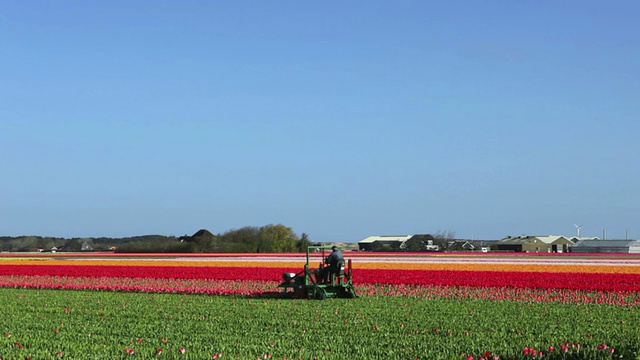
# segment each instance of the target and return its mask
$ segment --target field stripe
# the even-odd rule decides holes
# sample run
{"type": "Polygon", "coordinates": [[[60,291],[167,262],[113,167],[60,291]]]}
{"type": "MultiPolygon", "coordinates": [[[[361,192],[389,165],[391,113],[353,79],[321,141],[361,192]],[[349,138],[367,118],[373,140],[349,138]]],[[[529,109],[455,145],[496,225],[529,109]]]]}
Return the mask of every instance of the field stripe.
{"type": "MultiPolygon", "coordinates": [[[[617,274],[640,274],[640,265],[634,262],[623,261],[619,262],[610,261],[602,262],[567,262],[563,261],[547,262],[493,262],[489,261],[463,262],[404,261],[406,262],[358,259],[353,261],[353,268],[360,270],[374,269],[387,270],[418,270],[441,271],[473,271],[563,273],[594,273],[617,274]]],[[[305,263],[305,259],[277,258],[265,258],[249,260],[245,256],[239,259],[229,258],[212,258],[195,259],[191,258],[173,259],[154,259],[140,258],[118,259],[43,259],[25,258],[19,259],[13,258],[0,260],[0,265],[27,265],[36,266],[40,265],[73,266],[128,266],[132,267],[141,266],[150,267],[240,267],[263,268],[288,268],[296,272],[302,270],[305,263]]],[[[311,262],[312,268],[317,268],[320,262],[318,258],[311,262]]]]}

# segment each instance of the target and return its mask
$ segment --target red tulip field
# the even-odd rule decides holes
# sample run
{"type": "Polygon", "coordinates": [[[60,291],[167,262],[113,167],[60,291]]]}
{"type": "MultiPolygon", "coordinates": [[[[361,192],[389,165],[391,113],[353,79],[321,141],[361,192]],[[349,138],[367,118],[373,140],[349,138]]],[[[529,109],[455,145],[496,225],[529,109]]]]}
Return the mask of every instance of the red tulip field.
{"type": "MultiPolygon", "coordinates": [[[[159,254],[139,255],[86,253],[78,254],[0,254],[0,298],[4,307],[0,315],[0,359],[88,358],[105,359],[137,358],[322,359],[640,359],[640,258],[632,255],[514,254],[388,254],[352,252],[344,255],[353,261],[354,283],[360,297],[355,299],[299,300],[280,298],[277,286],[284,272],[298,272],[305,264],[304,254],[159,254]]],[[[311,264],[321,262],[320,254],[311,264]]]]}

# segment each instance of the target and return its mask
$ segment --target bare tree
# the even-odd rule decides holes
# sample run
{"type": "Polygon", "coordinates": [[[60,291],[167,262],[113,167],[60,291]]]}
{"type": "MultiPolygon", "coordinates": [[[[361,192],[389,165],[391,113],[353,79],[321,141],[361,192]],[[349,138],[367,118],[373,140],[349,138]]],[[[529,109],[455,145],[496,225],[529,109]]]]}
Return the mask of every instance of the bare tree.
{"type": "Polygon", "coordinates": [[[455,241],[455,232],[448,230],[446,231],[440,231],[436,232],[433,236],[434,237],[433,244],[439,246],[439,251],[446,251],[455,241]]]}

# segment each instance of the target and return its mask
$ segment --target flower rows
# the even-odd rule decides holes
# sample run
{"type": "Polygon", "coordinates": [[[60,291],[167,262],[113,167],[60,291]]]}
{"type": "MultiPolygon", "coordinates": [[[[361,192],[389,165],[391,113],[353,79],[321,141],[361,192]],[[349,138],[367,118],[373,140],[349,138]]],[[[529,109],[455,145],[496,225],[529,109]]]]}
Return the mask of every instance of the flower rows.
{"type": "Polygon", "coordinates": [[[388,269],[407,270],[452,271],[480,271],[503,272],[530,272],[553,273],[598,273],[621,274],[640,274],[640,266],[616,265],[600,265],[596,264],[584,265],[565,263],[534,264],[528,263],[440,263],[397,263],[383,262],[379,263],[364,262],[353,265],[355,269],[388,269]]]}
{"type": "MultiPolygon", "coordinates": [[[[478,256],[469,258],[462,258],[453,256],[437,258],[433,257],[405,257],[353,258],[353,268],[363,270],[414,270],[437,271],[481,271],[504,272],[578,273],[640,274],[640,260],[624,258],[605,260],[599,258],[586,260],[577,260],[573,258],[555,258],[541,259],[521,258],[508,260],[492,257],[482,258],[478,256]]],[[[221,267],[274,268],[286,268],[301,269],[305,263],[305,257],[291,257],[243,256],[233,257],[217,256],[206,258],[178,257],[180,258],[143,256],[122,258],[98,257],[93,259],[79,258],[63,258],[45,257],[23,258],[0,258],[0,265],[35,265],[42,266],[46,265],[93,266],[125,266],[134,267],[138,266],[155,267],[198,267],[217,268],[221,267]]],[[[322,258],[319,254],[315,254],[310,260],[311,266],[318,266],[322,258]]]]}
{"type": "Polygon", "coordinates": [[[513,359],[638,359],[638,332],[636,306],[640,305],[640,276],[629,261],[604,265],[588,264],[523,264],[515,269],[511,263],[486,263],[482,257],[471,263],[436,263],[413,259],[401,261],[396,258],[354,260],[353,276],[358,293],[366,297],[345,301],[271,301],[282,293],[278,285],[284,272],[300,272],[305,261],[289,257],[253,259],[246,255],[241,258],[169,258],[164,257],[88,258],[42,258],[0,259],[0,299],[6,307],[2,318],[7,336],[0,337],[0,358],[80,358],[89,353],[98,358],[151,357],[282,359],[381,358],[486,360],[513,359]],[[167,296],[155,293],[238,295],[243,296],[167,296]],[[80,290],[99,290],[90,292],[68,291],[51,291],[47,289],[80,290]],[[25,319],[32,319],[28,328],[23,327],[25,319]],[[332,334],[332,342],[326,343],[327,334],[332,334]],[[593,271],[580,271],[581,266],[593,271]]]}
{"type": "MultiPolygon", "coordinates": [[[[640,274],[531,272],[427,270],[356,269],[352,272],[357,284],[374,284],[487,287],[506,287],[540,289],[561,289],[626,292],[633,291],[640,291],[640,274]]],[[[76,265],[10,265],[2,264],[0,268],[0,275],[53,276],[76,277],[152,278],[165,279],[199,279],[249,281],[279,281],[283,272],[292,272],[291,268],[259,267],[149,266],[102,265],[98,266],[76,265]]]]}
{"type": "MultiPolygon", "coordinates": [[[[281,290],[277,288],[278,282],[252,281],[237,281],[206,279],[171,279],[149,278],[101,277],[58,277],[46,276],[2,275],[0,279],[0,287],[11,288],[58,289],[73,290],[93,290],[162,293],[206,294],[213,295],[243,295],[268,297],[278,295],[281,290]]],[[[522,288],[509,288],[437,286],[363,284],[357,287],[360,295],[377,296],[407,296],[431,299],[479,299],[507,301],[584,304],[593,303],[623,306],[637,306],[640,302],[640,294],[635,292],[584,291],[522,288]]]]}

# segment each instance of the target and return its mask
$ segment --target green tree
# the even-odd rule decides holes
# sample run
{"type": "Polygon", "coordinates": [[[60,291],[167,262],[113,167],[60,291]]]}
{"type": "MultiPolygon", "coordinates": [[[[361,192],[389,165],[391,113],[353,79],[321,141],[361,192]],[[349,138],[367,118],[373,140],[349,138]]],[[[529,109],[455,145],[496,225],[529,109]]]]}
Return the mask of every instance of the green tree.
{"type": "Polygon", "coordinates": [[[226,252],[260,252],[260,236],[259,238],[260,229],[256,227],[247,226],[242,228],[231,230],[219,236],[224,248],[226,252]]]}
{"type": "Polygon", "coordinates": [[[67,251],[80,251],[81,249],[82,243],[82,239],[75,238],[68,240],[65,245],[67,251]]]}
{"type": "Polygon", "coordinates": [[[298,236],[293,232],[292,228],[279,224],[277,225],[268,225],[261,228],[259,234],[262,241],[271,244],[271,252],[295,252],[297,249],[298,236]]]}

